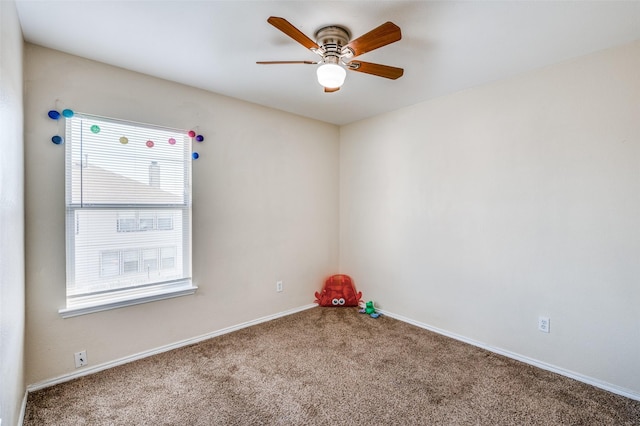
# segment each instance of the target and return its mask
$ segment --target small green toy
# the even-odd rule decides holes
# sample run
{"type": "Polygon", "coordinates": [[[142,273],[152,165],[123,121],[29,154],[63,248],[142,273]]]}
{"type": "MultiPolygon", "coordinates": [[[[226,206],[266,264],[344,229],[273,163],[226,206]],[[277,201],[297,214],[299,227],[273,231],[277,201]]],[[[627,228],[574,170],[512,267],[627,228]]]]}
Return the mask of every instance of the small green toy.
{"type": "Polygon", "coordinates": [[[365,303],[365,308],[359,311],[361,313],[365,313],[369,315],[373,318],[377,318],[381,315],[380,314],[376,312],[373,301],[369,301],[365,303]]]}

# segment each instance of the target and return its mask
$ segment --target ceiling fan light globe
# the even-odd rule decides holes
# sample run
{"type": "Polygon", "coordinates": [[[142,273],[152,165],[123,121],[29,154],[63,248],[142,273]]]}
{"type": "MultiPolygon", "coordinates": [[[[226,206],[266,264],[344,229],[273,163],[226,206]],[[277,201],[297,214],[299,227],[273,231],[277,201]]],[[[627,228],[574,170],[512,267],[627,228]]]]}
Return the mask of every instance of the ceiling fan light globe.
{"type": "Polygon", "coordinates": [[[343,85],[346,75],[346,70],[342,66],[335,64],[321,64],[317,69],[317,76],[319,84],[327,88],[332,89],[341,87],[343,85]]]}

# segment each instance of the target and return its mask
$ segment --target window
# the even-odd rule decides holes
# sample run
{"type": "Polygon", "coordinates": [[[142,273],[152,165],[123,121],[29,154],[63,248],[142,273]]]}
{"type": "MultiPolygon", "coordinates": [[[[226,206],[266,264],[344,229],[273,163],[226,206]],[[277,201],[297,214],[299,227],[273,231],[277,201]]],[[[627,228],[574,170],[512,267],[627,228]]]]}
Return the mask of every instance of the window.
{"type": "Polygon", "coordinates": [[[73,117],[66,120],[66,220],[67,268],[66,307],[59,311],[64,317],[191,293],[196,290],[191,281],[191,140],[184,131],[150,126],[76,113],[73,117]]]}
{"type": "Polygon", "coordinates": [[[143,271],[150,274],[158,270],[158,263],[157,259],[158,255],[158,249],[147,249],[142,251],[143,271]]]}
{"type": "Polygon", "coordinates": [[[165,213],[158,215],[151,212],[127,211],[120,211],[118,215],[116,227],[117,227],[117,232],[132,232],[156,230],[173,230],[173,220],[172,216],[165,213]]]}
{"type": "Polygon", "coordinates": [[[154,228],[154,219],[153,215],[147,215],[143,217],[140,217],[139,221],[139,225],[138,229],[141,231],[146,231],[153,230],[154,228]]]}
{"type": "Polygon", "coordinates": [[[118,251],[108,251],[101,253],[101,277],[112,277],[116,276],[120,274],[120,259],[118,251]]]}
{"type": "Polygon", "coordinates": [[[136,212],[124,212],[120,211],[122,212],[118,212],[117,227],[117,232],[133,232],[138,230],[137,220],[136,216],[136,212]]]}
{"type": "Polygon", "coordinates": [[[169,269],[173,269],[175,266],[175,248],[168,247],[170,248],[161,248],[161,269],[165,270],[169,269]]]}
{"type": "Polygon", "coordinates": [[[172,230],[173,228],[173,218],[170,216],[159,216],[157,219],[158,228],[156,229],[161,230],[172,230]]]}

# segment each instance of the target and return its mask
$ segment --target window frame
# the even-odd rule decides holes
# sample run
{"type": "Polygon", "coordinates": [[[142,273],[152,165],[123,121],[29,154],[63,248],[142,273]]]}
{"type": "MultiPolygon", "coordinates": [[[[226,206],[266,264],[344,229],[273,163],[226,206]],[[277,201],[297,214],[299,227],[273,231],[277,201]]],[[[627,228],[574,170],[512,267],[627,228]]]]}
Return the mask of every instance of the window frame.
{"type": "MultiPolygon", "coordinates": [[[[152,203],[146,202],[138,204],[125,203],[121,204],[105,203],[73,203],[71,194],[73,182],[73,148],[69,146],[83,142],[73,142],[65,147],[65,185],[66,227],[65,234],[67,277],[65,288],[66,307],[58,310],[59,314],[64,318],[192,294],[198,289],[192,282],[192,237],[191,164],[184,168],[185,190],[182,203],[152,203]],[[174,231],[177,219],[181,233],[181,260],[183,278],[160,281],[153,283],[106,290],[78,296],[69,295],[69,286],[76,283],[76,242],[81,229],[79,212],[102,211],[115,211],[117,220],[113,224],[116,234],[125,233],[134,234],[152,232],[161,234],[166,231],[174,231]],[[133,229],[121,226],[124,220],[131,217],[134,212],[133,229]],[[170,221],[171,229],[161,229],[159,226],[160,218],[170,221]],[[143,220],[147,225],[142,226],[143,220]]],[[[95,263],[100,278],[107,277],[103,264],[105,252],[118,253],[118,276],[133,275],[143,273],[145,250],[156,250],[156,272],[162,272],[162,251],[168,248],[172,249],[172,269],[176,269],[176,257],[179,251],[167,240],[160,240],[158,245],[153,246],[143,243],[138,247],[105,247],[95,255],[98,259],[95,263]],[[137,252],[136,271],[125,272],[125,252],[137,252]]],[[[191,140],[186,137],[187,131],[82,113],[75,113],[74,118],[126,125],[149,130],[170,131],[185,135],[182,161],[191,163],[191,140]]],[[[71,124],[67,122],[65,137],[69,143],[71,124]]]]}

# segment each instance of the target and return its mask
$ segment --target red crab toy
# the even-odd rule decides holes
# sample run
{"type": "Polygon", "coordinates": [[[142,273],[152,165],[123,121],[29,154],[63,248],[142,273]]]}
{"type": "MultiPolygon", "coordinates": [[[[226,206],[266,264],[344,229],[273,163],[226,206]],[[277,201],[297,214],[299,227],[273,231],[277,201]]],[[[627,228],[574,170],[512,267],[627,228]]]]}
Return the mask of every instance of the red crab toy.
{"type": "Polygon", "coordinates": [[[321,306],[329,307],[332,306],[358,306],[362,296],[361,292],[356,292],[355,288],[350,277],[346,275],[339,274],[331,276],[327,279],[321,292],[315,292],[316,302],[321,306]]]}

